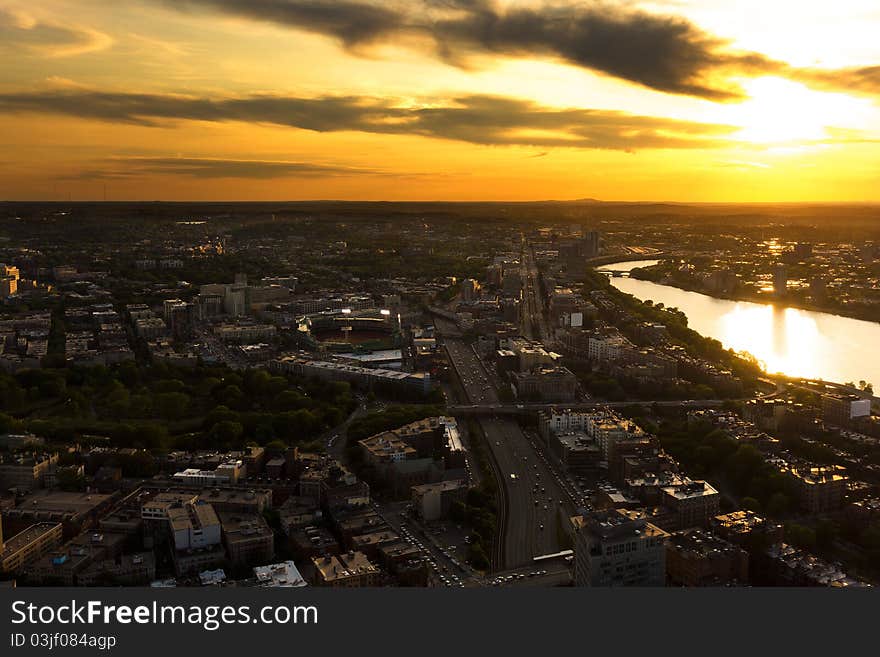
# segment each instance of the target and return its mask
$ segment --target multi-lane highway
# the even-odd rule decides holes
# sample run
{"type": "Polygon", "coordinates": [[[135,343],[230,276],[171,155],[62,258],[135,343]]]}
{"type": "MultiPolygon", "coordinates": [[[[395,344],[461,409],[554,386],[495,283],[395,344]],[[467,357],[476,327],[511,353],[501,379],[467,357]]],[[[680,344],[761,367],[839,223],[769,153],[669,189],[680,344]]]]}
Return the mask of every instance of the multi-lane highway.
{"type": "MultiPolygon", "coordinates": [[[[479,421],[493,459],[501,495],[499,526],[500,539],[493,557],[493,565],[496,569],[508,569],[529,565],[534,557],[558,552],[560,523],[569,516],[574,506],[559,477],[541,457],[515,420],[498,417],[482,417],[479,421]]],[[[498,404],[498,395],[489,375],[472,347],[462,340],[455,338],[446,338],[444,342],[451,363],[460,380],[466,397],[471,404],[498,404]]],[[[442,333],[444,320],[435,320],[442,333]]]]}
{"type": "Polygon", "coordinates": [[[539,340],[550,337],[547,323],[544,315],[540,292],[537,267],[531,247],[528,243],[524,242],[522,259],[521,276],[523,285],[522,294],[521,319],[521,331],[526,338],[539,340]]]}

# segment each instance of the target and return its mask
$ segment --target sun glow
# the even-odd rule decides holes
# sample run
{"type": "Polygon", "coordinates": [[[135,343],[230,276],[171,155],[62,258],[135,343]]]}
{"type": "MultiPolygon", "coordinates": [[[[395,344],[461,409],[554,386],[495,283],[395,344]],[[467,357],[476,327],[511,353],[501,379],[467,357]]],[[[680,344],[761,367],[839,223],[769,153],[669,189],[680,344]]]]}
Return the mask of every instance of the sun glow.
{"type": "Polygon", "coordinates": [[[813,91],[801,84],[773,77],[764,77],[744,82],[744,87],[750,99],[728,109],[730,122],[743,128],[734,136],[741,141],[761,144],[822,143],[831,139],[833,129],[857,130],[863,126],[865,117],[871,106],[871,101],[837,93],[826,93],[813,91]]]}

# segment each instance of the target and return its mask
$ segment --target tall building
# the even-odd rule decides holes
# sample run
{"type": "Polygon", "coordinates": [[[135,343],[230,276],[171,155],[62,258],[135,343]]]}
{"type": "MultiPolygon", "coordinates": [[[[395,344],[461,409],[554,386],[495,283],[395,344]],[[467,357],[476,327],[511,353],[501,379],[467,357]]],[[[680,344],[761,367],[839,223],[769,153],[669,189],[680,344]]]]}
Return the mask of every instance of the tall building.
{"type": "Polygon", "coordinates": [[[647,521],[636,512],[618,509],[594,514],[584,518],[577,528],[575,554],[575,584],[579,586],[665,586],[666,540],[669,534],[647,521]]]}
{"type": "Polygon", "coordinates": [[[600,233],[597,231],[588,231],[584,238],[583,255],[588,258],[599,256],[601,247],[600,239],[600,233]]]}
{"type": "Polygon", "coordinates": [[[808,258],[812,257],[813,248],[811,243],[797,243],[794,247],[793,252],[796,258],[800,260],[808,259],[808,258]]]}
{"type": "Polygon", "coordinates": [[[479,282],[474,279],[469,278],[462,281],[460,285],[462,300],[466,303],[472,303],[478,299],[480,287],[479,282]]]}
{"type": "Polygon", "coordinates": [[[775,296],[780,297],[784,296],[787,291],[787,269],[785,265],[781,264],[777,264],[773,272],[773,291],[775,296]]]}
{"type": "Polygon", "coordinates": [[[165,322],[171,334],[175,339],[184,340],[191,336],[193,326],[193,322],[196,312],[194,304],[185,302],[179,299],[164,300],[163,307],[165,322]]]}
{"type": "Polygon", "coordinates": [[[19,268],[1,263],[0,264],[0,297],[7,297],[17,294],[20,275],[19,268]]]}

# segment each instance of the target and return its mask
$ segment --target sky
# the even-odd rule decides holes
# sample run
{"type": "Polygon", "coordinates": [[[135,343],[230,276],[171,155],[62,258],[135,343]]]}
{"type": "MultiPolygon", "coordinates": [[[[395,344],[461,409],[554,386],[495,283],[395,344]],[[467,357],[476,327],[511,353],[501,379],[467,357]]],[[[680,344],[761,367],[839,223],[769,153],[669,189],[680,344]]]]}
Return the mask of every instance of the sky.
{"type": "Polygon", "coordinates": [[[531,200],[592,198],[605,200],[723,202],[879,202],[880,196],[880,5],[874,0],[657,0],[653,2],[563,0],[0,0],[0,200],[531,200]]]}

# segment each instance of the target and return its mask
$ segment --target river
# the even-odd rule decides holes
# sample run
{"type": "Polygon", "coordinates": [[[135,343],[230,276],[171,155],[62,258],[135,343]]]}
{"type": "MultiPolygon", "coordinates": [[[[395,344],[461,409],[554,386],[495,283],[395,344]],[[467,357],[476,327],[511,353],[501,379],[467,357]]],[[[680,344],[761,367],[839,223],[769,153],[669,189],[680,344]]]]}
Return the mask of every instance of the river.
{"type": "MultiPolygon", "coordinates": [[[[618,289],[639,298],[677,308],[686,314],[689,326],[701,334],[719,340],[725,347],[748,352],[758,359],[768,373],[782,373],[790,376],[816,378],[839,383],[864,380],[880,387],[880,324],[824,313],[768,304],[720,299],[670,286],[624,277],[611,277],[611,283],[618,289]]],[[[599,266],[600,271],[629,272],[632,268],[650,266],[658,261],[628,261],[599,266]]]]}

